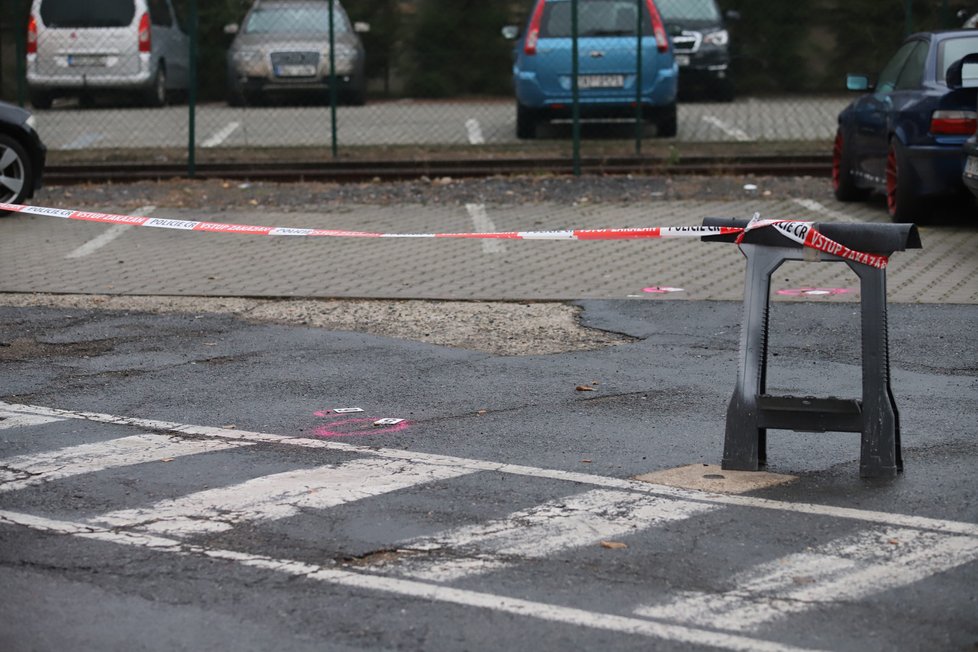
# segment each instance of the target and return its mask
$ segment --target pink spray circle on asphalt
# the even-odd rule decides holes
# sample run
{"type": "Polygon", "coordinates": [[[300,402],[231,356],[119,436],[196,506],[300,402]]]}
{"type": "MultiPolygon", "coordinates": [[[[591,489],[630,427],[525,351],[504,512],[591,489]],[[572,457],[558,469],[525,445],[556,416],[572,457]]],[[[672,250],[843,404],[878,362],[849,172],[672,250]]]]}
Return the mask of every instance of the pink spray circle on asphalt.
{"type": "MultiPolygon", "coordinates": [[[[325,438],[335,438],[358,437],[398,433],[407,429],[410,425],[407,420],[391,425],[375,426],[374,424],[380,417],[361,417],[337,420],[313,429],[314,436],[325,438]]],[[[315,412],[314,416],[331,416],[324,412],[315,412]]]]}
{"type": "Polygon", "coordinates": [[[683,292],[684,289],[675,287],[663,286],[652,286],[641,289],[643,293],[657,294],[666,294],[678,292],[683,292]]]}

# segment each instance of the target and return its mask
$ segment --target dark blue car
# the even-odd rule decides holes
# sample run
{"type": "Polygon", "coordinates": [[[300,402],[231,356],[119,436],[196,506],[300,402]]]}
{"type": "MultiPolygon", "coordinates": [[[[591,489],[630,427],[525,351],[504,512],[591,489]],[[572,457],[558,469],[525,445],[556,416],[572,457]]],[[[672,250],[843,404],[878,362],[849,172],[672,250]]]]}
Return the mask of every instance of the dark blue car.
{"type": "Polygon", "coordinates": [[[889,215],[897,222],[924,222],[933,217],[926,209],[925,200],[940,197],[967,196],[961,178],[966,158],[961,145],[976,129],[976,88],[949,88],[946,81],[948,68],[966,55],[978,52],[978,30],[955,30],[914,34],[906,39],[884,68],[873,85],[866,75],[847,74],[847,89],[867,93],[854,101],[840,113],[834,147],[832,180],[836,197],[843,201],[861,200],[874,191],[885,193],[889,215]]]}

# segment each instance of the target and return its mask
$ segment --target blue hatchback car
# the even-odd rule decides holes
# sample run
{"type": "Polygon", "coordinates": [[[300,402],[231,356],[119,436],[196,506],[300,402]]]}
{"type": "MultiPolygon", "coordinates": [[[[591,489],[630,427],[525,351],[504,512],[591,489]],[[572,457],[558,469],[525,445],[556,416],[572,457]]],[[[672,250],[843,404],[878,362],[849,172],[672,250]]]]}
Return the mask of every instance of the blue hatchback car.
{"type": "MultiPolygon", "coordinates": [[[[586,119],[634,118],[640,102],[643,119],[655,123],[659,137],[674,137],[677,129],[676,106],[678,69],[664,24],[653,0],[578,0],[578,59],[577,82],[580,116],[586,119]]],[[[569,0],[536,0],[526,26],[515,45],[513,73],[517,105],[516,126],[517,138],[534,139],[539,123],[571,116],[573,103],[572,4],[569,0]]]]}
{"type": "Polygon", "coordinates": [[[840,112],[833,152],[832,181],[836,197],[843,202],[864,199],[873,191],[884,192],[890,217],[897,222],[925,222],[933,217],[925,211],[925,199],[966,195],[961,179],[966,157],[961,145],[976,128],[976,88],[950,88],[947,83],[947,72],[951,65],[971,53],[978,53],[978,30],[955,30],[914,34],[907,38],[885,66],[874,85],[866,75],[848,74],[847,89],[865,93],[840,112]]]}

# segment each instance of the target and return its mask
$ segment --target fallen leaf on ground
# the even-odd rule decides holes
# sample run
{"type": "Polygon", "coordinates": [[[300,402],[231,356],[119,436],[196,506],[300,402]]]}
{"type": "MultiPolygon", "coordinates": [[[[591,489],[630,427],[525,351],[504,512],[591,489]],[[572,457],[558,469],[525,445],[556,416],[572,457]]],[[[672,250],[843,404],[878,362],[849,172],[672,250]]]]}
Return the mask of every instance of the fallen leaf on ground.
{"type": "Polygon", "coordinates": [[[578,391],[595,391],[595,388],[590,386],[584,385],[580,385],[576,387],[577,392],[578,391]]]}
{"type": "Polygon", "coordinates": [[[602,548],[609,549],[625,549],[628,547],[626,543],[614,541],[602,541],[600,544],[602,548]]]}

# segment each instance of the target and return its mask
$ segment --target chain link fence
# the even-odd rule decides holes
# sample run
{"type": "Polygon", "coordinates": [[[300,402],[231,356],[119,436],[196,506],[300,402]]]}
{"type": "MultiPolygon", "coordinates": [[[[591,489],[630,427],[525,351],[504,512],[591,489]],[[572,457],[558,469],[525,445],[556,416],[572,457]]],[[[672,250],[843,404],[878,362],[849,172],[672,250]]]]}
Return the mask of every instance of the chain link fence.
{"type": "Polygon", "coordinates": [[[0,0],[0,90],[4,99],[33,108],[53,164],[83,164],[104,161],[140,163],[167,161],[193,165],[200,161],[416,160],[434,158],[628,156],[706,146],[732,155],[745,151],[827,152],[838,112],[853,98],[841,92],[845,72],[877,72],[909,31],[959,26],[978,10],[978,3],[943,0],[551,0],[537,12],[531,0],[0,0]]]}

